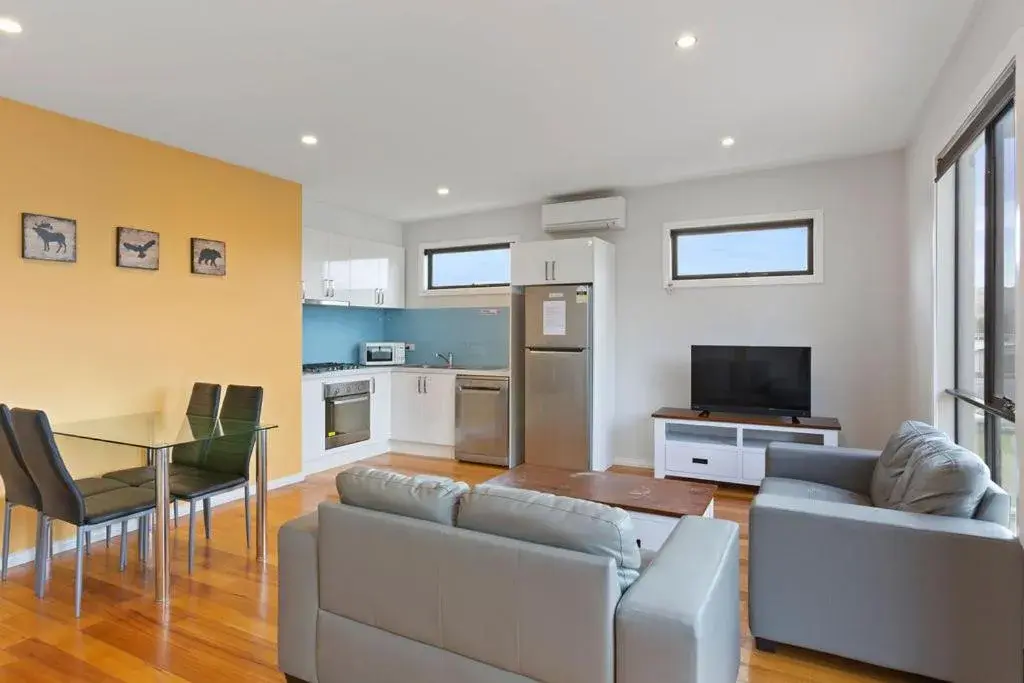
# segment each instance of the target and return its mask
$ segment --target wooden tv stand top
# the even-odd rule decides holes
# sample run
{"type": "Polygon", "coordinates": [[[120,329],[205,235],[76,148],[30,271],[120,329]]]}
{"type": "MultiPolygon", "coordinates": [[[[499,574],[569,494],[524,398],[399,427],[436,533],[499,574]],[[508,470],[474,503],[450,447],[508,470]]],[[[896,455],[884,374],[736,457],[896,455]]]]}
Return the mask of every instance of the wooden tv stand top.
{"type": "Polygon", "coordinates": [[[674,420],[699,421],[715,423],[728,423],[755,426],[784,427],[840,431],[841,427],[839,420],[831,417],[799,417],[799,424],[794,424],[791,418],[771,415],[738,414],[721,412],[712,412],[702,417],[696,410],[668,407],[661,407],[652,414],[653,418],[674,420]]]}

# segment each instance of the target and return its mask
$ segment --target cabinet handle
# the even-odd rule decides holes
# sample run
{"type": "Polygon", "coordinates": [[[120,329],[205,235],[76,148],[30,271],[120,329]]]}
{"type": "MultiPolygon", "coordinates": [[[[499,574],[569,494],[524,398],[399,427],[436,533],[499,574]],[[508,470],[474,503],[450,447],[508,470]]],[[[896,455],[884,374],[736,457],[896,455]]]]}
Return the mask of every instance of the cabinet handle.
{"type": "Polygon", "coordinates": [[[556,264],[557,262],[553,260],[551,263],[551,280],[555,282],[557,278],[556,273],[556,264]]]}
{"type": "Polygon", "coordinates": [[[692,457],[692,463],[697,464],[705,465],[709,464],[709,460],[706,458],[698,458],[694,457],[693,459],[692,457]]]}
{"type": "Polygon", "coordinates": [[[424,377],[424,392],[425,394],[429,393],[429,377],[424,377]]]}
{"type": "Polygon", "coordinates": [[[421,376],[417,377],[418,384],[417,385],[417,391],[418,395],[423,393],[422,386],[423,388],[423,378],[424,377],[421,376]]]}
{"type": "Polygon", "coordinates": [[[305,281],[301,281],[300,286],[301,284],[301,296],[304,301],[307,298],[306,293],[306,288],[305,281]]]}
{"type": "Polygon", "coordinates": [[[549,281],[550,279],[549,275],[550,261],[545,261],[545,281],[549,281]]]}
{"type": "Polygon", "coordinates": [[[371,394],[375,393],[375,378],[371,376],[370,383],[370,392],[371,394]]]}

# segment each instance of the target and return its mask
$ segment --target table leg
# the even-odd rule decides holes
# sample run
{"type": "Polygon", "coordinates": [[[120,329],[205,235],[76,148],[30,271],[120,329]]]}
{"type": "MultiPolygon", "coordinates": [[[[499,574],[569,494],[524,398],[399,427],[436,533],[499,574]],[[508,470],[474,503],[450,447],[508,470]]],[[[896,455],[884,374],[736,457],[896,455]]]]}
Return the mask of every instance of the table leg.
{"type": "MultiPolygon", "coordinates": [[[[170,567],[168,510],[170,497],[168,467],[170,455],[170,448],[155,448],[148,451],[147,456],[152,458],[155,470],[156,504],[154,514],[154,522],[153,537],[155,570],[155,602],[166,603],[170,601],[170,567]]],[[[140,529],[143,528],[140,517],[140,529]]]]}
{"type": "Polygon", "coordinates": [[[266,514],[268,487],[267,456],[267,430],[259,430],[257,433],[256,448],[256,553],[257,561],[265,561],[267,541],[266,514]]]}

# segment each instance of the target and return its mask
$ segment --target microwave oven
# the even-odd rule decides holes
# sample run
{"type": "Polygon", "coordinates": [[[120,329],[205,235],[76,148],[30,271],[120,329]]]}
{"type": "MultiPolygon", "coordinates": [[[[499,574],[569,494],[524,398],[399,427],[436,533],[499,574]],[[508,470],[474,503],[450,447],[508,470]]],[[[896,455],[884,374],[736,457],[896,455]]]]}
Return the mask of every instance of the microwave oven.
{"type": "Polygon", "coordinates": [[[360,345],[360,354],[359,363],[366,366],[385,365],[404,365],[406,361],[406,350],[404,342],[367,342],[360,345]]]}

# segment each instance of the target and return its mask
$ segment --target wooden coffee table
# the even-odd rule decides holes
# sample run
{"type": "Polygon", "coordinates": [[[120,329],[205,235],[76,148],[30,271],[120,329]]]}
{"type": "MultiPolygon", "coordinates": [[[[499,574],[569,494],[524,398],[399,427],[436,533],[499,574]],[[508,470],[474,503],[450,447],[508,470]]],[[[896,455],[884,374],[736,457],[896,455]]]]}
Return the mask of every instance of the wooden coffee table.
{"type": "Polygon", "coordinates": [[[709,484],[609,472],[577,472],[533,465],[520,465],[499,476],[484,482],[489,485],[529,490],[583,499],[622,508],[629,511],[643,548],[655,550],[661,547],[682,516],[713,517],[716,486],[709,484]]]}

